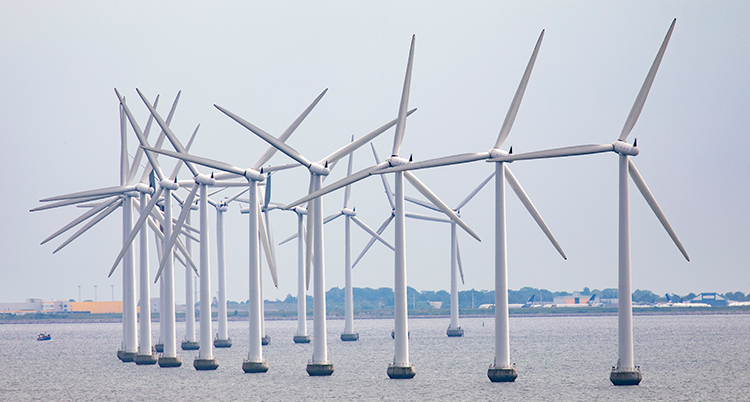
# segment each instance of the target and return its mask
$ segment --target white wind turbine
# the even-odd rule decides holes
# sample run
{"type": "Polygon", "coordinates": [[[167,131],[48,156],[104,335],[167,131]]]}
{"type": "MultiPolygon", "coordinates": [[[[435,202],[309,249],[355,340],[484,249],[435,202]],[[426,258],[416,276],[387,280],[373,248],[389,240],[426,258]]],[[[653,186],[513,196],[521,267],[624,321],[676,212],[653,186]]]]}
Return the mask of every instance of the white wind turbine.
{"type": "MultiPolygon", "coordinates": [[[[327,376],[333,373],[333,363],[328,360],[326,333],[325,277],[323,237],[322,200],[316,199],[310,203],[307,210],[308,220],[306,263],[308,282],[310,277],[309,272],[311,259],[314,267],[314,303],[313,312],[314,316],[313,345],[314,352],[312,360],[307,364],[307,373],[312,376],[327,376]]],[[[338,160],[384,132],[397,123],[395,119],[372,132],[350,143],[317,162],[312,162],[297,151],[255,126],[221,106],[213,105],[218,109],[237,122],[309,170],[310,174],[309,194],[321,188],[322,179],[330,173],[330,169],[338,160]]],[[[407,113],[405,109],[401,120],[405,120],[407,113]]],[[[251,201],[255,195],[251,194],[251,201]]]]}
{"type": "MultiPolygon", "coordinates": [[[[251,169],[242,169],[225,163],[190,155],[179,149],[177,153],[144,146],[148,155],[152,152],[161,153],[184,160],[189,167],[194,163],[223,171],[227,173],[214,174],[214,178],[220,175],[228,175],[232,177],[241,176],[246,179],[249,190],[249,199],[257,205],[251,206],[249,214],[250,262],[249,332],[249,349],[248,358],[243,363],[243,369],[246,373],[264,372],[268,371],[268,363],[262,356],[261,344],[262,308],[262,302],[260,292],[260,275],[258,235],[260,229],[262,243],[267,253],[270,252],[264,226],[258,224],[260,206],[257,202],[257,183],[265,180],[265,173],[297,166],[295,165],[284,165],[276,167],[260,168],[276,153],[276,148],[270,147],[261,157],[251,169]]],[[[293,132],[317,104],[326,91],[323,91],[314,101],[293,123],[278,139],[272,137],[276,141],[282,144],[293,132]]],[[[269,256],[269,264],[272,270],[272,274],[275,284],[277,281],[275,269],[272,263],[273,258],[269,256]]],[[[195,185],[188,199],[190,203],[195,194],[195,185]]],[[[203,330],[201,332],[201,350],[204,350],[203,330]]],[[[150,108],[157,121],[161,121],[154,110],[150,108]]],[[[178,228],[185,221],[181,218],[177,223],[178,228]]],[[[202,309],[205,303],[210,307],[210,300],[201,303],[202,309]]],[[[171,241],[166,247],[167,251],[173,242],[171,241]]],[[[202,224],[201,233],[206,228],[202,224]]],[[[202,316],[210,316],[210,309],[207,314],[202,316]]],[[[210,332],[208,341],[210,349],[210,332]]],[[[210,291],[206,294],[210,298],[210,291]]],[[[202,177],[196,174],[196,178],[202,177]]]]}
{"type": "MultiPolygon", "coordinates": [[[[114,211],[118,206],[123,206],[123,243],[131,235],[132,227],[132,209],[133,199],[139,192],[142,197],[146,194],[151,194],[155,190],[142,182],[149,175],[145,174],[140,183],[132,185],[142,156],[142,152],[136,152],[132,165],[128,168],[127,157],[127,131],[124,108],[120,106],[120,127],[121,143],[120,166],[120,186],[93,190],[45,199],[39,202],[58,201],[31,210],[36,211],[107,198],[44,240],[42,244],[47,242],[90,218],[93,218],[57,248],[53,253],[58,251],[74,240],[114,211]]],[[[125,362],[132,362],[136,360],[138,353],[136,314],[135,276],[133,249],[128,246],[123,249],[123,347],[117,353],[119,358],[125,362]]],[[[145,345],[144,354],[141,364],[151,364],[152,358],[150,350],[150,321],[141,332],[142,339],[144,330],[149,331],[149,342],[145,345]]],[[[179,93],[168,116],[170,121],[174,111],[179,97],[179,93]]],[[[150,118],[146,126],[146,137],[150,130],[152,121],[150,118]]],[[[142,250],[141,261],[144,259],[142,250]]],[[[154,104],[159,102],[157,97],[154,104]]]]}
{"type": "Polygon", "coordinates": [[[534,159],[581,155],[612,151],[619,155],[619,189],[618,292],[618,358],[617,365],[612,367],[609,380],[615,385],[637,385],[642,379],[640,368],[634,364],[633,351],[631,267],[630,261],[629,201],[628,173],[650,207],[686,260],[690,261],[688,255],[642,177],[629,157],[638,155],[639,151],[635,142],[632,146],[625,142],[636,123],[644,105],[675,25],[676,18],[671,25],[632,107],[619,138],[613,144],[576,146],[505,156],[493,160],[510,162],[516,160],[534,159]]]}
{"type": "MultiPolygon", "coordinates": [[[[406,287],[404,207],[403,180],[404,176],[414,187],[460,226],[478,240],[478,236],[445,204],[410,172],[395,172],[395,219],[394,304],[395,350],[393,363],[388,366],[387,373],[390,378],[412,378],[416,373],[414,366],[409,360],[406,287]]],[[[392,152],[392,156],[384,162],[360,171],[321,189],[319,185],[313,188],[309,195],[288,205],[286,208],[291,208],[304,202],[312,200],[313,204],[319,204],[320,196],[358,181],[393,166],[407,165],[407,160],[399,156],[400,149],[404,134],[406,121],[413,59],[415,37],[412,36],[408,62],[399,108],[392,152]]],[[[319,297],[316,293],[316,302],[319,297]]]]}
{"type": "MultiPolygon", "coordinates": [[[[359,338],[359,334],[354,332],[353,325],[353,303],[352,270],[353,266],[351,260],[351,231],[350,229],[352,221],[370,235],[375,240],[379,241],[392,250],[395,248],[390,244],[361,220],[357,218],[355,210],[348,208],[348,204],[351,193],[350,185],[345,188],[344,202],[342,209],[338,212],[325,218],[323,221],[324,225],[342,216],[345,217],[345,301],[345,323],[344,332],[340,334],[341,341],[357,341],[359,338]]],[[[352,175],[353,152],[349,154],[349,160],[347,172],[347,176],[352,175]]],[[[299,236],[299,229],[297,234],[293,235],[281,242],[283,244],[299,236]]]]}
{"type": "Polygon", "coordinates": [[[506,180],[529,212],[562,257],[566,258],[564,253],[535,207],[506,164],[492,158],[509,154],[500,149],[509,134],[517,113],[543,38],[544,32],[542,30],[533,52],[506,116],[495,144],[491,150],[483,152],[463,154],[414,163],[403,163],[398,166],[367,172],[369,174],[379,174],[392,172],[409,174],[411,170],[470,162],[480,160],[491,160],[495,162],[495,196],[496,200],[495,219],[495,357],[493,363],[488,370],[488,376],[492,382],[511,382],[517,378],[517,369],[510,361],[510,350],[508,317],[507,250],[506,238],[505,189],[504,183],[506,180]]]}

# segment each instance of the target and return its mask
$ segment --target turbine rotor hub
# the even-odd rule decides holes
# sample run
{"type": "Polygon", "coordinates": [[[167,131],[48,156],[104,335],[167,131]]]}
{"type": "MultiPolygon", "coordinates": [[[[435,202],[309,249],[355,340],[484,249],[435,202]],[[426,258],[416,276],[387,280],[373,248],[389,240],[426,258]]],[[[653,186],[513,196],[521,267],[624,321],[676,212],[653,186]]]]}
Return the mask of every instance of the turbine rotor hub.
{"type": "Polygon", "coordinates": [[[637,146],[631,145],[624,141],[619,140],[611,144],[613,147],[613,151],[619,154],[624,155],[631,156],[635,156],[639,154],[639,150],[637,146]]]}

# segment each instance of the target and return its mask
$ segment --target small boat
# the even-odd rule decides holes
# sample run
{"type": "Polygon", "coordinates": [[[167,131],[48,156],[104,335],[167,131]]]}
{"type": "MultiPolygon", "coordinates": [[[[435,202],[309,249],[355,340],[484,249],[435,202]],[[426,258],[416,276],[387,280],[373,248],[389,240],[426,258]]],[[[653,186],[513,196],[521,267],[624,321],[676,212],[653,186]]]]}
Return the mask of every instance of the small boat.
{"type": "Polygon", "coordinates": [[[50,334],[42,332],[40,333],[39,333],[37,337],[37,341],[42,341],[51,340],[51,334],[50,334]]]}

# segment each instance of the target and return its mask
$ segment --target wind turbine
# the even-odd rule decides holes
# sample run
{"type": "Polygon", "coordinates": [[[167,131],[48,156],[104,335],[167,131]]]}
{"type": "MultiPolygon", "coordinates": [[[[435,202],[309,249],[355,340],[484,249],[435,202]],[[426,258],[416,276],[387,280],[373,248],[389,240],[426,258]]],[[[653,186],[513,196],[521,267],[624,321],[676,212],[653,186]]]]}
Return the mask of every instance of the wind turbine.
{"type": "MultiPolygon", "coordinates": [[[[409,360],[406,287],[404,207],[404,177],[421,193],[466,231],[478,240],[478,236],[446,205],[420,181],[410,172],[395,172],[395,234],[394,291],[395,350],[393,363],[388,366],[387,373],[390,378],[413,378],[416,373],[414,366],[409,360]]],[[[360,171],[321,189],[319,185],[313,188],[310,194],[290,204],[285,208],[291,208],[304,202],[312,200],[313,204],[319,204],[320,196],[337,189],[353,183],[393,166],[400,166],[410,162],[399,156],[400,149],[404,134],[406,121],[414,50],[415,36],[412,37],[407,67],[396,124],[396,129],[391,157],[384,162],[360,171]]],[[[316,302],[318,298],[316,293],[316,302]]]]}
{"type": "Polygon", "coordinates": [[[604,152],[616,152],[619,157],[619,189],[618,292],[618,360],[610,374],[610,380],[615,385],[638,385],[642,378],[639,366],[635,366],[633,352],[631,266],[630,261],[629,201],[628,173],[658,219],[686,260],[690,261],[688,255],[642,177],[629,157],[638,155],[639,151],[635,140],[633,145],[626,144],[626,140],[635,125],[644,105],[676,22],[676,18],[671,25],[632,107],[619,138],[613,144],[574,146],[520,154],[504,156],[493,160],[510,162],[515,160],[536,159],[590,154],[604,152]]]}
{"type": "MultiPolygon", "coordinates": [[[[307,373],[312,376],[327,376],[333,373],[333,363],[328,360],[326,335],[325,272],[323,253],[323,237],[322,200],[316,199],[309,204],[307,211],[308,216],[307,253],[306,264],[308,273],[311,259],[314,267],[314,305],[313,312],[314,316],[313,343],[314,354],[312,359],[307,366],[307,373]]],[[[317,162],[312,162],[297,151],[250,123],[221,106],[213,105],[218,109],[277,149],[308,169],[310,173],[310,183],[308,192],[312,193],[321,187],[322,179],[330,173],[329,163],[331,168],[339,159],[380,135],[397,123],[395,119],[372,132],[348,144],[317,162]]],[[[401,118],[405,120],[407,114],[405,109],[401,118]]],[[[255,195],[251,194],[251,201],[255,195]]]]}
{"type": "MultiPolygon", "coordinates": [[[[120,186],[87,191],[48,198],[39,202],[47,202],[56,201],[41,207],[32,209],[31,212],[106,198],[77,218],[44,240],[42,245],[85,221],[89,220],[86,224],[58,247],[53,253],[58,251],[77,238],[114,211],[118,207],[123,206],[123,242],[129,237],[132,229],[132,212],[133,198],[139,193],[143,195],[153,193],[154,189],[142,183],[132,184],[143,153],[137,152],[131,167],[128,166],[127,142],[127,127],[123,107],[120,106],[120,135],[121,139],[120,162],[120,186]]],[[[133,362],[137,358],[138,350],[136,309],[134,257],[133,248],[127,247],[123,253],[123,334],[122,349],[118,350],[117,355],[124,362],[133,362]]],[[[173,105],[169,115],[170,121],[177,103],[178,97],[173,105]]],[[[149,132],[152,122],[149,118],[146,128],[146,136],[149,132]]],[[[150,347],[143,353],[148,353],[150,361],[150,347]]],[[[155,104],[159,103],[156,97],[155,104]]],[[[150,333],[150,324],[148,329],[150,333]]]]}
{"type": "MultiPolygon", "coordinates": [[[[495,197],[496,201],[495,218],[495,357],[493,363],[488,370],[488,376],[492,382],[513,382],[517,377],[517,369],[510,361],[508,304],[506,224],[505,205],[505,188],[504,184],[506,180],[529,212],[562,257],[567,258],[535,207],[506,164],[493,158],[510,154],[500,149],[510,132],[517,113],[543,38],[544,30],[542,30],[504,121],[494,147],[489,151],[456,155],[419,162],[410,163],[405,161],[397,165],[371,170],[366,174],[380,174],[392,172],[410,174],[410,170],[464,163],[480,160],[495,160],[495,197]]],[[[398,199],[398,187],[396,193],[398,199]]],[[[428,197],[436,206],[435,202],[428,197]]]]}
{"type": "MultiPolygon", "coordinates": [[[[297,331],[293,337],[294,343],[310,343],[311,337],[307,332],[307,327],[306,323],[307,319],[306,296],[306,282],[304,256],[304,242],[306,230],[304,223],[304,216],[307,215],[307,210],[302,207],[296,207],[289,210],[297,214],[297,251],[298,255],[297,288],[297,323],[298,321],[297,331]]],[[[292,239],[291,237],[278,244],[281,245],[292,239]]]]}
{"type": "MultiPolygon", "coordinates": [[[[344,332],[340,334],[341,341],[357,341],[359,338],[359,334],[354,332],[353,325],[353,299],[352,276],[351,247],[351,223],[352,221],[366,232],[372,236],[374,240],[379,241],[392,250],[395,248],[357,217],[354,209],[347,208],[351,193],[350,185],[346,186],[343,207],[339,212],[327,217],[323,221],[324,225],[335,220],[341,216],[345,216],[345,323],[344,332]]],[[[349,160],[347,172],[347,176],[352,174],[353,156],[354,152],[349,154],[349,160]]],[[[299,233],[289,237],[279,244],[283,244],[299,236],[299,233]]]]}
{"type": "MultiPolygon", "coordinates": [[[[163,153],[163,154],[185,160],[187,165],[191,166],[195,163],[226,172],[213,175],[243,176],[246,180],[249,190],[249,199],[257,205],[250,207],[249,222],[250,283],[249,312],[249,349],[248,358],[243,363],[243,370],[247,373],[265,372],[269,369],[268,362],[262,357],[261,342],[261,313],[263,308],[260,293],[260,276],[258,234],[260,228],[263,245],[268,253],[267,240],[264,228],[258,224],[260,206],[257,202],[257,183],[266,179],[265,173],[293,167],[297,165],[284,165],[277,167],[261,168],[276,152],[276,148],[269,148],[261,157],[252,168],[243,169],[225,163],[190,155],[179,149],[177,153],[145,147],[149,152],[163,153]]],[[[303,113],[292,124],[279,138],[274,140],[282,144],[294,131],[320,100],[326,91],[323,91],[303,113]]],[[[275,283],[276,282],[275,267],[271,267],[275,283]]],[[[274,260],[269,257],[269,264],[274,260]]],[[[203,350],[203,335],[201,347],[203,350]]],[[[206,302],[210,307],[210,300],[206,302]]],[[[202,308],[204,304],[202,300],[201,304],[202,308]]],[[[210,316],[210,309],[207,316],[210,316]]],[[[152,114],[156,113],[152,109],[152,114]]]]}

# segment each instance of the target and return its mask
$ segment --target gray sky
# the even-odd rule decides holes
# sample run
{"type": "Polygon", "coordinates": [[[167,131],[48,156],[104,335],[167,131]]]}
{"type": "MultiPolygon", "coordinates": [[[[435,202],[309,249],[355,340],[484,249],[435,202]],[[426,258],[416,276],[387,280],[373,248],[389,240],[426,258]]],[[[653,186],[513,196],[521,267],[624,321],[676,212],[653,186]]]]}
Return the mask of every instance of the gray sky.
{"type": "MultiPolygon", "coordinates": [[[[139,87],[150,99],[161,93],[164,114],[178,90],[183,91],[172,128],[186,142],[195,125],[202,124],[192,152],[249,168],[266,148],[265,143],[215,109],[213,103],[222,105],[276,136],[325,88],[330,91],[287,143],[315,161],[396,116],[411,35],[417,36],[410,105],[419,109],[408,121],[401,154],[416,160],[491,149],[540,30],[547,32],[515,125],[503,148],[521,152],[577,144],[614,142],[673,17],[677,25],[646,104],[629,140],[637,138],[641,153],[633,159],[692,258],[685,262],[634,186],[630,185],[633,287],[657,292],[750,291],[747,139],[750,111],[750,4],[746,2],[524,2],[512,5],[489,2],[205,2],[78,2],[28,1],[0,3],[0,115],[1,223],[0,302],[21,301],[29,297],[77,299],[80,284],[84,299],[93,299],[95,283],[101,300],[121,298],[121,274],[105,277],[121,246],[121,212],[116,212],[57,254],[51,254],[63,238],[40,247],[40,241],[83,212],[73,207],[29,213],[44,197],[119,184],[119,113],[113,87],[124,94],[142,126],[148,116],[134,89],[139,87]]],[[[585,157],[514,163],[510,166],[569,257],[563,262],[512,192],[507,192],[509,283],[512,289],[529,286],[558,290],[617,287],[617,158],[612,153],[585,157]]],[[[407,226],[408,284],[417,289],[449,289],[449,225],[408,221],[407,226]]],[[[483,239],[480,244],[461,232],[460,239],[466,282],[460,289],[493,289],[494,272],[494,195],[489,186],[461,211],[464,219],[483,239]]],[[[416,172],[448,205],[455,205],[494,169],[492,164],[479,163],[416,172]]],[[[234,204],[227,216],[228,299],[247,300],[247,221],[234,204]]],[[[350,206],[374,229],[390,214],[380,181],[372,178],[354,185],[350,206]]],[[[393,287],[392,252],[377,244],[354,272],[354,287],[393,287]]],[[[326,226],[326,287],[343,286],[343,219],[326,226]]],[[[276,246],[281,284],[275,290],[265,274],[264,298],[273,299],[296,293],[296,245],[276,246]]],[[[297,169],[274,176],[274,200],[285,204],[307,193],[307,172],[297,169]]],[[[295,214],[275,211],[273,221],[277,242],[296,230],[295,214]]],[[[324,197],[326,216],[342,206],[343,190],[324,197]]],[[[355,153],[355,171],[374,163],[368,147],[355,153]]],[[[382,157],[391,150],[392,129],[373,142],[382,157]]],[[[213,286],[216,290],[215,211],[211,210],[213,286]]],[[[353,254],[357,255],[368,239],[362,231],[353,231],[353,254]]],[[[184,270],[180,267],[176,276],[177,302],[184,302],[184,270]]],[[[330,182],[345,174],[345,162],[333,170],[330,182]]],[[[276,155],[270,163],[290,163],[285,155],[276,155]]],[[[137,141],[130,130],[129,149],[132,156],[137,141]]],[[[165,171],[174,163],[161,157],[165,171]]],[[[392,240],[392,227],[384,235],[392,240]]]]}

